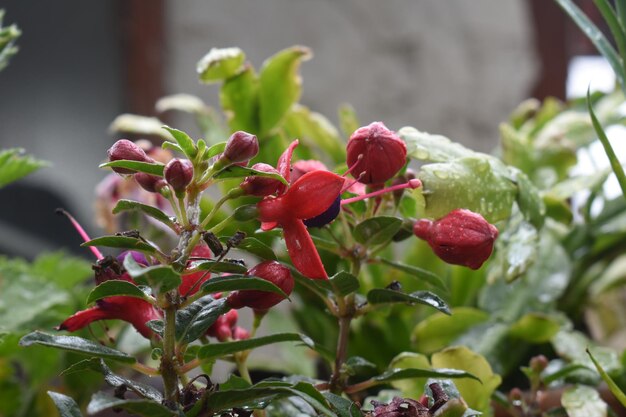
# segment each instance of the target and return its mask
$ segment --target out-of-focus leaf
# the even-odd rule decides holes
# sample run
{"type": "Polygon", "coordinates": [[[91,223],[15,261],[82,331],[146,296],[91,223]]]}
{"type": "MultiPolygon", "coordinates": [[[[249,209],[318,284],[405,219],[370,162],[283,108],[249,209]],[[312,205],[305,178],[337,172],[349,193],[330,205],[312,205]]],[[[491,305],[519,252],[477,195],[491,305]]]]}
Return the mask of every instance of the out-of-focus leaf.
{"type": "Polygon", "coordinates": [[[582,385],[577,385],[572,387],[567,388],[564,392],[561,399],[561,403],[566,410],[569,417],[607,417],[607,405],[600,397],[599,393],[593,388],[582,385]]]}
{"type": "Polygon", "coordinates": [[[116,296],[125,296],[139,298],[149,302],[154,302],[147,294],[134,284],[128,281],[122,280],[109,280],[103,282],[91,291],[86,302],[88,304],[107,297],[116,296]]]}
{"type": "Polygon", "coordinates": [[[42,167],[50,165],[44,161],[38,160],[28,155],[23,155],[24,150],[19,148],[14,148],[0,151],[0,188],[20,179],[42,167]]]}
{"type": "Polygon", "coordinates": [[[532,224],[535,228],[540,229],[544,224],[546,210],[545,205],[538,190],[524,173],[514,168],[510,168],[513,177],[517,185],[518,190],[516,198],[517,203],[520,210],[524,216],[525,220],[532,224]]]}
{"type": "Polygon", "coordinates": [[[20,29],[14,24],[2,27],[2,23],[4,16],[4,10],[0,9],[0,71],[4,69],[8,64],[10,58],[18,52],[18,48],[15,44],[15,40],[21,35],[20,29]]]}
{"type": "Polygon", "coordinates": [[[422,161],[441,162],[449,162],[460,158],[476,156],[475,152],[455,142],[444,136],[431,134],[425,132],[421,132],[412,127],[403,127],[398,131],[398,135],[404,140],[407,146],[407,153],[411,158],[422,161]]]}
{"type": "Polygon", "coordinates": [[[595,360],[606,372],[613,372],[621,369],[622,367],[617,354],[613,349],[605,347],[595,346],[584,334],[580,332],[561,329],[552,339],[551,344],[559,356],[572,362],[581,364],[592,370],[597,368],[587,353],[588,348],[595,360]]]}
{"type": "Polygon", "coordinates": [[[265,260],[277,260],[277,258],[273,251],[269,246],[257,239],[252,237],[246,237],[237,247],[238,250],[242,250],[248,252],[261,258],[265,260]]]}
{"type": "Polygon", "coordinates": [[[138,211],[159,221],[163,223],[169,227],[174,229],[175,225],[173,221],[170,217],[160,210],[154,206],[148,205],[135,201],[123,199],[120,199],[115,206],[112,211],[113,214],[117,214],[123,211],[138,211]]]}
{"type": "Polygon", "coordinates": [[[204,296],[186,307],[177,311],[176,316],[176,339],[183,344],[188,344],[205,334],[209,327],[222,315],[229,311],[230,307],[226,304],[226,299],[218,299],[216,300],[209,296],[204,296]]]}
{"type": "Polygon", "coordinates": [[[220,91],[220,99],[222,108],[226,116],[231,131],[236,131],[241,130],[252,133],[259,132],[259,80],[257,75],[252,67],[248,65],[238,74],[224,81],[220,91]]]}
{"type": "Polygon", "coordinates": [[[339,109],[338,114],[339,120],[339,124],[344,135],[347,140],[361,125],[359,121],[355,111],[353,107],[348,104],[342,104],[339,109]]]}
{"type": "Polygon", "coordinates": [[[389,289],[373,289],[368,292],[367,299],[370,304],[379,304],[392,303],[421,304],[426,305],[434,308],[446,314],[451,314],[448,305],[440,297],[433,293],[428,291],[417,291],[409,294],[389,289]]]}
{"type": "Polygon", "coordinates": [[[227,355],[275,343],[299,341],[312,348],[316,345],[311,339],[304,335],[295,333],[279,333],[272,335],[230,342],[216,343],[203,346],[198,350],[198,357],[202,359],[227,355]]]}
{"type": "Polygon", "coordinates": [[[353,235],[356,241],[367,246],[384,244],[390,240],[398,231],[402,225],[402,221],[400,218],[388,216],[371,217],[356,225],[356,226],[353,230],[353,235]]]}
{"type": "Polygon", "coordinates": [[[509,335],[515,338],[524,340],[533,343],[544,343],[550,341],[553,336],[559,331],[561,324],[553,318],[547,315],[540,313],[528,313],[522,317],[511,326],[509,331],[509,335]]]}
{"type": "Polygon", "coordinates": [[[197,63],[197,71],[200,81],[204,83],[210,83],[228,79],[239,73],[245,60],[245,54],[241,49],[234,47],[229,48],[213,48],[197,63]]]}
{"type": "Polygon", "coordinates": [[[156,176],[162,177],[164,170],[164,165],[156,163],[149,163],[130,160],[116,160],[99,165],[99,168],[105,168],[109,167],[124,168],[138,172],[141,172],[156,176]]]}
{"type": "Polygon", "coordinates": [[[345,296],[358,290],[360,286],[357,278],[353,275],[345,271],[340,271],[328,280],[315,280],[314,284],[316,284],[324,289],[328,291],[333,292],[337,291],[340,296],[345,296]]]}
{"type": "Polygon", "coordinates": [[[539,240],[539,236],[535,227],[525,221],[521,220],[521,216],[511,218],[508,226],[498,238],[496,242],[496,257],[491,261],[488,277],[488,282],[493,282],[497,279],[503,277],[507,282],[511,282],[522,276],[534,264],[537,259],[539,240]]]}
{"type": "Polygon", "coordinates": [[[62,394],[51,391],[48,391],[48,394],[54,402],[61,417],[83,417],[77,404],[72,398],[62,394]]]}
{"type": "Polygon", "coordinates": [[[123,114],[118,116],[117,116],[109,126],[108,130],[112,133],[129,133],[139,135],[153,135],[161,138],[165,140],[170,140],[171,136],[161,127],[165,124],[157,118],[153,117],[148,117],[131,114],[123,114]]]}
{"type": "Polygon", "coordinates": [[[202,113],[209,110],[203,100],[196,96],[188,94],[174,94],[166,96],[159,98],[155,105],[156,112],[162,113],[167,111],[176,110],[194,114],[202,113]]]}
{"type": "Polygon", "coordinates": [[[415,327],[411,336],[416,350],[420,352],[431,353],[450,345],[453,341],[466,331],[477,324],[485,322],[489,318],[488,314],[478,309],[467,307],[452,308],[451,315],[446,315],[442,313],[436,313],[423,320],[415,327]]]}
{"type": "Polygon", "coordinates": [[[626,394],[620,389],[612,378],[607,373],[602,367],[589,350],[588,348],[586,351],[597,370],[600,375],[609,388],[611,392],[620,403],[626,408],[626,394]]]}
{"type": "Polygon", "coordinates": [[[444,281],[437,275],[427,270],[407,264],[399,262],[392,261],[380,258],[381,262],[396,269],[404,272],[413,277],[423,281],[435,287],[444,291],[448,290],[446,285],[444,281]]]}
{"type": "Polygon", "coordinates": [[[494,373],[486,359],[480,355],[463,346],[455,346],[436,353],[431,358],[432,366],[436,368],[452,368],[468,372],[477,377],[480,382],[469,379],[465,379],[454,381],[462,397],[468,404],[472,408],[485,413],[489,412],[491,395],[500,384],[501,380],[500,376],[494,373]]]}
{"type": "Polygon", "coordinates": [[[423,182],[423,194],[426,200],[425,215],[431,218],[440,218],[457,208],[462,207],[481,214],[486,220],[492,223],[508,218],[511,212],[513,202],[515,201],[517,190],[512,181],[503,174],[506,169],[497,159],[486,156],[480,155],[457,159],[449,162],[428,164],[423,166],[417,176],[423,182]]]}
{"type": "Polygon", "coordinates": [[[259,75],[260,83],[259,95],[260,113],[260,131],[262,135],[269,133],[283,118],[294,103],[298,102],[301,92],[301,78],[298,71],[301,62],[310,59],[312,55],[308,48],[300,46],[294,46],[279,52],[265,61],[259,75]]]}
{"type": "Polygon", "coordinates": [[[135,363],[135,358],[125,353],[76,336],[60,336],[47,334],[42,332],[36,331],[25,336],[19,341],[20,346],[29,346],[36,344],[77,352],[78,353],[110,359],[122,362],[135,363]]]}
{"type": "Polygon", "coordinates": [[[137,400],[135,399],[131,400],[115,398],[103,392],[96,392],[92,397],[87,409],[88,414],[95,414],[105,410],[114,408],[126,410],[131,413],[149,417],[171,417],[179,415],[158,402],[146,399],[137,400]]]}
{"type": "MultiPolygon", "coordinates": [[[[389,364],[389,369],[406,369],[410,368],[415,369],[430,369],[431,367],[428,357],[424,354],[411,352],[402,352],[394,357],[389,364]]],[[[419,398],[424,392],[424,386],[429,376],[422,376],[424,377],[411,378],[392,381],[390,383],[393,387],[402,391],[403,397],[410,398],[419,398]]]]}

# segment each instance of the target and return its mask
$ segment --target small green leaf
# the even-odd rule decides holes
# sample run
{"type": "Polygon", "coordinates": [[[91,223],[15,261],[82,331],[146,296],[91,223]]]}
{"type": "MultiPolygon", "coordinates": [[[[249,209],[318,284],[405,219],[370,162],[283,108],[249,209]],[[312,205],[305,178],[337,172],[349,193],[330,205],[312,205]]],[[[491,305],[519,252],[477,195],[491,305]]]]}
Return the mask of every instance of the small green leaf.
{"type": "Polygon", "coordinates": [[[213,178],[217,179],[238,178],[242,178],[252,176],[256,176],[270,178],[277,180],[286,185],[288,185],[288,183],[280,174],[268,172],[265,172],[237,165],[232,165],[225,168],[216,173],[213,178]]]}
{"type": "Polygon", "coordinates": [[[278,260],[274,252],[269,246],[257,239],[252,237],[245,237],[242,241],[237,247],[238,250],[242,250],[248,252],[257,256],[265,260],[278,260]]]}
{"type": "Polygon", "coordinates": [[[229,48],[213,48],[197,63],[197,72],[202,83],[210,83],[228,79],[234,76],[241,71],[245,58],[245,54],[241,49],[234,47],[229,48]]]}
{"type": "Polygon", "coordinates": [[[220,142],[215,144],[208,148],[208,149],[204,155],[204,159],[209,159],[223,152],[226,146],[226,142],[220,142]]]}
{"type": "Polygon", "coordinates": [[[417,267],[399,262],[392,261],[380,258],[381,262],[394,268],[407,273],[409,275],[424,281],[429,284],[439,289],[446,291],[448,290],[446,285],[442,278],[431,272],[427,270],[417,267]]]}
{"type": "Polygon", "coordinates": [[[178,287],[182,281],[180,275],[167,265],[157,265],[149,267],[143,267],[140,265],[133,259],[132,254],[128,253],[124,260],[124,266],[129,274],[135,281],[138,284],[143,285],[147,285],[153,288],[158,288],[158,293],[166,292],[178,287]]]}
{"type": "Polygon", "coordinates": [[[460,158],[473,156],[477,153],[455,142],[452,142],[449,138],[439,135],[435,135],[419,131],[412,127],[403,127],[398,131],[398,135],[404,140],[407,146],[407,153],[411,158],[422,161],[443,162],[448,162],[460,158]]]}
{"type": "Polygon", "coordinates": [[[109,280],[101,283],[89,293],[86,303],[89,304],[94,302],[97,300],[113,296],[125,296],[139,298],[149,302],[154,302],[147,294],[134,284],[128,281],[122,280],[109,280]]]}
{"type": "Polygon", "coordinates": [[[205,334],[208,328],[222,315],[229,311],[230,307],[226,304],[226,299],[220,299],[216,300],[209,296],[204,296],[176,313],[176,339],[183,344],[188,344],[205,334]]]}
{"type": "Polygon", "coordinates": [[[405,379],[420,378],[442,378],[447,379],[468,378],[480,382],[480,379],[471,373],[456,369],[421,369],[408,368],[404,369],[394,369],[387,371],[382,374],[372,378],[372,380],[382,384],[393,381],[405,379]]]}
{"type": "Polygon", "coordinates": [[[0,188],[1,188],[49,164],[46,162],[35,159],[31,156],[23,155],[24,150],[19,148],[0,151],[0,188]]]}
{"type": "Polygon", "coordinates": [[[113,208],[112,213],[117,214],[123,211],[138,211],[163,223],[172,229],[176,228],[175,224],[172,219],[158,208],[135,201],[122,199],[117,202],[115,207],[113,208]]]}
{"type": "Polygon", "coordinates": [[[431,353],[439,350],[451,344],[466,331],[476,325],[488,321],[489,315],[483,311],[478,309],[467,307],[452,308],[452,315],[446,315],[442,313],[436,313],[422,320],[413,330],[411,337],[417,352],[431,353]]]}
{"type": "Polygon", "coordinates": [[[259,80],[257,75],[251,66],[246,66],[240,73],[228,79],[224,82],[220,91],[220,99],[222,108],[227,118],[231,132],[241,130],[248,132],[259,132],[259,80]]]}
{"type": "Polygon", "coordinates": [[[408,294],[388,289],[373,289],[367,293],[367,299],[370,304],[400,303],[404,303],[412,305],[418,303],[432,307],[446,314],[451,314],[448,305],[438,296],[428,291],[419,291],[408,294]]]}
{"type": "Polygon", "coordinates": [[[57,409],[59,411],[60,417],[83,417],[77,404],[72,398],[62,394],[51,391],[47,391],[48,394],[54,402],[57,409]]]}
{"type": "Polygon", "coordinates": [[[615,382],[607,373],[602,367],[592,354],[589,349],[586,349],[586,352],[590,358],[597,370],[600,375],[609,388],[611,392],[620,403],[626,408],[626,395],[619,387],[615,382]]]}
{"type": "Polygon", "coordinates": [[[332,292],[337,292],[341,296],[345,296],[358,290],[360,286],[357,278],[353,275],[345,271],[340,271],[328,280],[315,280],[315,283],[322,287],[326,290],[332,292]]]}
{"type": "Polygon", "coordinates": [[[87,409],[88,414],[95,414],[113,408],[123,409],[131,413],[149,417],[169,417],[178,416],[177,412],[171,410],[157,402],[147,399],[135,400],[119,399],[102,392],[96,392],[92,397],[87,409]]]}
{"type": "Polygon", "coordinates": [[[163,126],[163,129],[167,130],[173,137],[176,141],[179,146],[183,151],[183,152],[189,159],[193,159],[196,155],[198,150],[192,138],[186,133],[180,130],[172,128],[168,126],[163,126]]]}
{"type": "Polygon", "coordinates": [[[233,275],[226,276],[214,277],[204,283],[201,288],[202,293],[206,294],[210,294],[223,291],[246,290],[251,290],[266,291],[276,293],[288,298],[288,296],[278,287],[274,284],[266,280],[251,276],[233,275]]]}
{"type": "Polygon", "coordinates": [[[220,357],[243,351],[248,350],[267,345],[282,342],[288,342],[299,341],[312,348],[315,344],[310,338],[304,335],[295,333],[280,333],[272,335],[230,342],[216,343],[203,346],[198,350],[198,358],[205,359],[215,357],[220,357]]]}
{"type": "Polygon", "coordinates": [[[393,238],[393,237],[402,226],[402,221],[400,218],[388,216],[381,216],[370,218],[356,225],[353,231],[353,235],[356,241],[367,246],[384,244],[393,238]]]}
{"type": "Polygon", "coordinates": [[[561,403],[567,412],[568,417],[607,417],[607,404],[601,399],[597,390],[591,387],[582,385],[576,385],[565,389],[561,399],[561,403]]]}
{"type": "Polygon", "coordinates": [[[283,50],[266,60],[261,69],[259,77],[260,81],[259,97],[260,111],[260,131],[262,135],[269,133],[283,118],[292,105],[299,100],[301,92],[301,78],[298,72],[300,63],[311,58],[312,54],[308,48],[299,45],[283,50]]]}
{"type": "Polygon", "coordinates": [[[153,253],[157,251],[153,246],[137,238],[125,236],[116,236],[104,236],[96,238],[82,244],[83,247],[90,246],[100,246],[126,249],[137,250],[149,253],[153,253]]]}
{"type": "Polygon", "coordinates": [[[99,167],[102,168],[114,167],[119,168],[124,168],[138,172],[141,172],[156,176],[162,177],[164,170],[164,165],[155,163],[150,163],[128,160],[118,160],[101,164],[99,167]]]}
{"type": "Polygon", "coordinates": [[[549,342],[554,335],[559,331],[561,324],[553,318],[541,313],[528,313],[522,317],[509,328],[509,335],[515,338],[524,340],[533,343],[542,343],[549,342]]]}
{"type": "Polygon", "coordinates": [[[247,268],[239,263],[235,262],[209,260],[207,261],[193,262],[190,267],[192,269],[195,271],[206,271],[223,273],[224,272],[240,274],[244,274],[247,272],[247,268]]]}
{"type": "Polygon", "coordinates": [[[36,344],[72,351],[79,353],[97,357],[106,358],[122,362],[135,363],[135,358],[125,353],[76,336],[60,336],[52,335],[37,331],[35,331],[21,338],[19,342],[20,346],[29,346],[36,344]]]}

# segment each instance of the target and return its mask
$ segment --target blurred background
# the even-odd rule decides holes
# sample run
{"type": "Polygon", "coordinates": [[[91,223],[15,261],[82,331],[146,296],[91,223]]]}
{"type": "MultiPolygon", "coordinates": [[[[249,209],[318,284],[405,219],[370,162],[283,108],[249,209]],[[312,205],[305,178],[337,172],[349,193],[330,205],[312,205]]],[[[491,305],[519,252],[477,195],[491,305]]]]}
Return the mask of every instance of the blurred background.
{"type": "MultiPolygon", "coordinates": [[[[20,51],[0,76],[0,148],[24,147],[31,155],[52,162],[52,166],[0,191],[0,253],[30,258],[42,251],[63,248],[74,253],[84,253],[71,226],[53,212],[57,206],[71,211],[93,234],[97,233],[92,211],[94,188],[106,173],[97,167],[116,138],[107,128],[120,113],[156,115],[154,104],[162,96],[179,92],[197,95],[210,105],[219,107],[218,88],[197,83],[196,62],[213,47],[242,47],[255,68],[277,51],[298,43],[312,48],[315,57],[301,67],[304,82],[301,102],[337,122],[336,111],[342,103],[351,103],[363,124],[379,119],[395,130],[406,125],[447,136],[479,151],[491,151],[498,142],[498,125],[524,98],[566,97],[566,86],[572,94],[584,92],[589,82],[589,67],[599,71],[602,88],[612,88],[611,72],[605,77],[603,62],[579,58],[596,52],[552,0],[396,0],[390,3],[373,0],[314,1],[296,0],[242,0],[237,3],[211,0],[149,0],[73,1],[0,0],[0,8],[6,9],[5,24],[17,23],[23,33],[18,42],[20,51]]],[[[198,136],[190,117],[159,116],[170,124],[198,136]]],[[[593,17],[592,0],[584,0],[577,3],[593,17]]]]}

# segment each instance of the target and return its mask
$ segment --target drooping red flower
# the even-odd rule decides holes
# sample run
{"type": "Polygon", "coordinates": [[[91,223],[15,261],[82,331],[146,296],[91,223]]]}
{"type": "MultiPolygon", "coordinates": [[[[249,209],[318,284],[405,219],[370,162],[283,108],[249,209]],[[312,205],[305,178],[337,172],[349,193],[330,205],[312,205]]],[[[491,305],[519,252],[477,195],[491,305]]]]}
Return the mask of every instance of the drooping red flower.
{"type": "MultiPolygon", "coordinates": [[[[306,173],[287,188],[283,188],[277,197],[267,196],[257,204],[263,230],[270,230],[278,225],[282,227],[288,253],[296,269],[304,275],[313,279],[327,279],[328,277],[315,246],[308,232],[303,220],[313,218],[321,214],[329,208],[341,193],[344,182],[343,178],[331,172],[319,170],[306,173]]],[[[277,168],[280,174],[289,182],[290,176],[290,163],[293,150],[298,143],[297,139],[288,148],[279,159],[277,168]]]]}
{"type": "MultiPolygon", "coordinates": [[[[239,309],[245,307],[249,307],[255,310],[267,310],[280,302],[285,298],[280,294],[265,291],[253,290],[240,290],[232,292],[228,297],[227,301],[230,306],[235,309],[239,309]]],[[[285,294],[290,295],[294,287],[294,280],[289,269],[278,262],[274,261],[266,261],[259,264],[247,271],[246,275],[260,278],[268,281],[274,284],[282,290],[285,294]]]]}
{"type": "Polygon", "coordinates": [[[437,256],[446,262],[452,264],[465,266],[474,269],[479,269],[492,253],[494,242],[498,235],[497,228],[485,220],[480,214],[464,209],[456,209],[439,220],[433,221],[422,219],[415,222],[413,230],[415,235],[420,238],[426,240],[437,256]]]}
{"type": "MultiPolygon", "coordinates": [[[[198,291],[203,283],[209,279],[211,275],[208,271],[200,271],[181,275],[182,282],[178,288],[180,295],[186,297],[193,295],[198,291]]],[[[191,251],[191,257],[194,258],[210,259],[212,255],[210,249],[204,244],[199,244],[191,251]]]]}

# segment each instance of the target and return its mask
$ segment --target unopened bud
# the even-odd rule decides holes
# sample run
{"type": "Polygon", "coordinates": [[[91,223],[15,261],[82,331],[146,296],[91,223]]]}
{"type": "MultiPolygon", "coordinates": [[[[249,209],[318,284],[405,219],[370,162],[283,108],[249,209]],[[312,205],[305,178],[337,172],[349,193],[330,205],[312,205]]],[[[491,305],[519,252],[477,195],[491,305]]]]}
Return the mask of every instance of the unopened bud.
{"type": "Polygon", "coordinates": [[[347,147],[347,164],[353,177],[366,184],[376,184],[383,183],[391,178],[405,165],[407,152],[405,143],[392,131],[388,129],[382,122],[374,122],[369,125],[356,130],[349,139],[347,147]]]}
{"type": "Polygon", "coordinates": [[[437,256],[447,263],[464,266],[474,269],[479,269],[492,253],[494,242],[498,235],[498,230],[484,219],[481,215],[465,209],[457,209],[435,222],[425,219],[418,220],[414,225],[413,230],[415,235],[420,238],[426,240],[437,256]]]}
{"type": "Polygon", "coordinates": [[[168,184],[160,177],[141,172],[137,172],[134,176],[135,181],[145,190],[154,193],[158,191],[168,184]]]}
{"type": "Polygon", "coordinates": [[[255,203],[247,205],[240,206],[234,210],[233,215],[233,219],[240,222],[243,222],[256,219],[258,218],[258,209],[255,203]]]}
{"type": "MultiPolygon", "coordinates": [[[[127,160],[150,163],[154,162],[154,160],[146,155],[145,151],[139,146],[132,142],[126,139],[121,139],[116,142],[113,145],[107,152],[109,161],[127,160]]],[[[125,168],[113,167],[112,169],[119,174],[134,174],[135,171],[125,168]]]]}
{"type": "MultiPolygon", "coordinates": [[[[245,307],[249,307],[258,310],[266,310],[281,302],[285,298],[280,294],[265,291],[253,290],[239,290],[231,293],[227,299],[228,304],[234,309],[239,309],[245,307]]],[[[285,294],[290,295],[294,286],[294,280],[288,268],[275,261],[266,261],[257,265],[248,271],[246,275],[260,278],[268,281],[272,283],[282,290],[285,294]]]]}
{"type": "Polygon", "coordinates": [[[189,185],[193,177],[193,165],[190,160],[182,159],[173,159],[165,166],[164,173],[164,177],[168,184],[171,185],[175,192],[178,193],[184,192],[185,188],[189,185]]]}
{"type": "Polygon", "coordinates": [[[232,163],[239,163],[248,161],[258,154],[259,148],[258,140],[256,136],[243,131],[237,131],[231,135],[227,142],[225,149],[222,156],[226,158],[232,163]]]}
{"type": "Polygon", "coordinates": [[[534,372],[538,374],[545,370],[548,365],[549,362],[547,358],[543,355],[539,355],[531,358],[530,363],[529,362],[530,367],[534,372]]]}
{"type": "Polygon", "coordinates": [[[233,335],[233,339],[238,340],[250,339],[250,335],[249,331],[244,328],[238,326],[234,328],[233,335]]]}
{"type": "MultiPolygon", "coordinates": [[[[282,184],[279,180],[273,178],[258,176],[249,176],[241,183],[240,187],[246,194],[254,196],[263,197],[276,193],[281,188],[282,184]]],[[[279,172],[273,166],[263,163],[257,163],[251,168],[259,171],[278,174],[279,172]]]]}
{"type": "Polygon", "coordinates": [[[221,316],[211,325],[207,331],[207,335],[214,337],[223,342],[233,337],[233,332],[235,328],[238,318],[238,314],[236,310],[229,310],[227,313],[221,316]]]}

